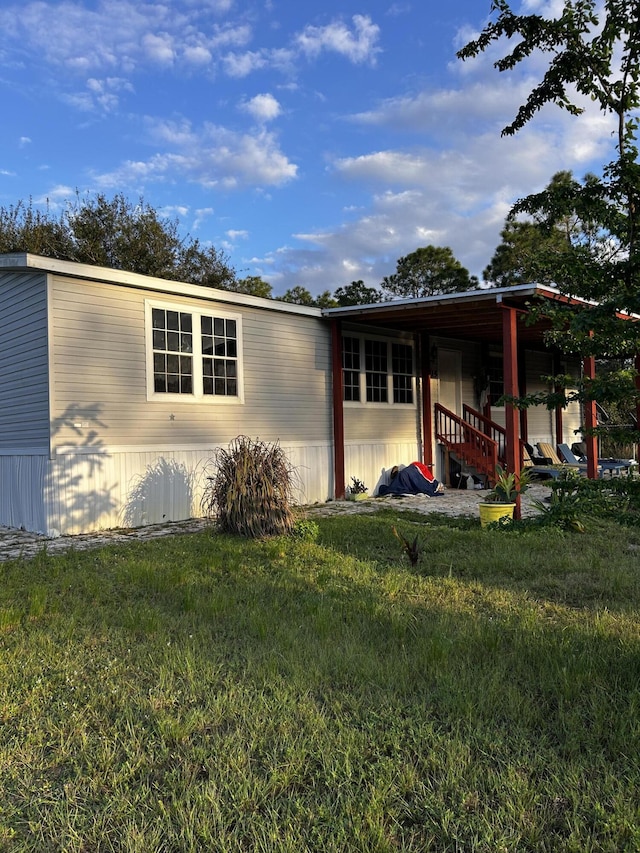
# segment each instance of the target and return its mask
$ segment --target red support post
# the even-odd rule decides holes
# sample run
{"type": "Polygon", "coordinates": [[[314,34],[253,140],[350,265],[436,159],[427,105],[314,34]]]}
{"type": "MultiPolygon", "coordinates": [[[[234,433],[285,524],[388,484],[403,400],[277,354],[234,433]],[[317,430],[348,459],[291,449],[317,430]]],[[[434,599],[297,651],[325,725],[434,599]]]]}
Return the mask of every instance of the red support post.
{"type": "MultiPolygon", "coordinates": [[[[563,408],[556,404],[555,413],[555,432],[556,444],[560,444],[564,442],[563,431],[563,408]]],[[[556,386],[554,391],[558,392],[561,390],[560,386],[556,386]]]]}
{"type": "MultiPolygon", "coordinates": [[[[591,400],[584,403],[585,438],[587,462],[587,476],[591,479],[597,479],[598,475],[598,450],[597,437],[590,432],[597,426],[597,419],[596,404],[595,400],[591,400]]],[[[584,359],[583,366],[583,370],[585,378],[590,379],[595,379],[595,357],[589,356],[584,359]]]]}
{"type": "Polygon", "coordinates": [[[433,420],[431,390],[431,371],[430,356],[428,348],[429,339],[427,335],[422,335],[420,351],[421,353],[421,367],[422,413],[423,436],[422,434],[423,454],[423,463],[432,469],[433,464],[433,420]]]}
{"type": "MultiPolygon", "coordinates": [[[[640,353],[635,358],[635,368],[638,373],[635,379],[635,386],[638,391],[640,391],[640,353]]],[[[636,430],[640,429],[640,397],[636,404],[636,430]]],[[[638,447],[636,447],[636,454],[634,454],[634,458],[637,458],[638,447]]]]}
{"type": "Polygon", "coordinates": [[[333,402],[333,429],[334,451],[334,495],[337,500],[345,499],[345,467],[343,381],[342,360],[342,336],[341,321],[334,318],[331,322],[332,344],[332,380],[333,402]]]}
{"type": "MultiPolygon", "coordinates": [[[[504,388],[505,394],[514,397],[519,396],[518,381],[517,311],[513,308],[503,305],[504,388]]],[[[506,434],[505,445],[507,469],[515,474],[517,480],[519,479],[521,468],[519,437],[519,417],[517,409],[510,402],[505,405],[505,424],[506,434]]],[[[519,494],[516,499],[516,506],[514,516],[518,520],[521,516],[521,504],[519,494]]]]}

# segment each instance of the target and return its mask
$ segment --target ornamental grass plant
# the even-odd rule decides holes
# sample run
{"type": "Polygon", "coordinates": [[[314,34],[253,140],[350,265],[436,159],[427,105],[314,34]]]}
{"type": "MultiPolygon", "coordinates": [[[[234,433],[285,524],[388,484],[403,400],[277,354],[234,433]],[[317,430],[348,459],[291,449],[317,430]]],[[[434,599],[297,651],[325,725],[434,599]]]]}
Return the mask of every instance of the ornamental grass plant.
{"type": "Polygon", "coordinates": [[[210,476],[204,492],[202,504],[205,515],[215,518],[221,530],[251,538],[291,533],[295,520],[292,510],[292,500],[296,479],[296,472],[278,443],[263,442],[239,435],[227,448],[218,448],[213,459],[214,473],[210,476]]]}

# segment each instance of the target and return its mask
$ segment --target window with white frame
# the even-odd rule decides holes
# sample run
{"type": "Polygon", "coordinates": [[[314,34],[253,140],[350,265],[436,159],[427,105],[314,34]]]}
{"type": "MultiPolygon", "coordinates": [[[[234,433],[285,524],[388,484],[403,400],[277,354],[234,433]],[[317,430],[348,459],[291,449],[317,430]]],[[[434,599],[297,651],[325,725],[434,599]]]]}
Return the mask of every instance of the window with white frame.
{"type": "Polygon", "coordinates": [[[360,339],[348,336],[343,337],[342,358],[344,393],[344,400],[360,402],[360,339]]]}
{"type": "Polygon", "coordinates": [[[344,398],[345,402],[359,402],[389,404],[414,404],[414,362],[413,347],[409,344],[377,338],[344,335],[342,339],[342,361],[344,398]]]}
{"type": "Polygon", "coordinates": [[[239,316],[208,311],[165,303],[146,301],[148,393],[149,399],[165,399],[170,396],[186,400],[214,399],[218,401],[239,402],[242,396],[240,345],[241,320],[239,316]]]}
{"type": "Polygon", "coordinates": [[[409,404],[413,403],[413,352],[412,347],[406,344],[398,343],[392,343],[392,365],[393,399],[393,403],[404,403],[409,404]]]}

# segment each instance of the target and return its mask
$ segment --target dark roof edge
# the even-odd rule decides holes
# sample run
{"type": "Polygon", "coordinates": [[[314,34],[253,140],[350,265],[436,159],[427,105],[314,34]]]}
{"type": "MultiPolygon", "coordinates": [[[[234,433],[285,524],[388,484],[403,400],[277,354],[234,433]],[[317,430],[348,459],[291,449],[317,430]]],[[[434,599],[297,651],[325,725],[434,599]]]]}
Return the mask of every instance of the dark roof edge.
{"type": "Polygon", "coordinates": [[[529,284],[497,288],[485,288],[454,293],[436,295],[427,297],[392,300],[387,302],[366,305],[350,306],[323,309],[323,316],[330,317],[354,317],[364,315],[370,316],[379,313],[393,311],[401,312],[410,309],[448,304],[454,304],[459,302],[494,301],[499,303],[510,296],[532,296],[539,295],[554,298],[562,295],[558,289],[547,285],[529,284]]]}

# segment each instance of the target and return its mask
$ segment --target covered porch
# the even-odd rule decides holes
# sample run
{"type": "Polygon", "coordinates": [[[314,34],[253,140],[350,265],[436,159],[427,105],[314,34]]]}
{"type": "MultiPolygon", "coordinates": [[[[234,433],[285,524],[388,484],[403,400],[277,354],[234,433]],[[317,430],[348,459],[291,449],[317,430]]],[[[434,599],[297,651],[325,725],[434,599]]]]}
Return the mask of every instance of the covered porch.
{"type": "MultiPolygon", "coordinates": [[[[491,481],[498,460],[518,476],[522,466],[522,443],[529,441],[529,413],[507,403],[501,415],[502,422],[498,427],[491,416],[497,397],[482,387],[477,405],[462,404],[449,408],[433,398],[434,380],[438,380],[439,352],[435,342],[444,339],[473,343],[476,347],[501,353],[501,388],[505,395],[515,397],[528,393],[524,353],[531,350],[549,355],[555,368],[562,358],[545,345],[543,334],[549,327],[547,321],[525,322],[531,304],[541,300],[561,300],[565,298],[556,290],[547,286],[522,285],[517,287],[488,289],[416,299],[400,300],[372,305],[329,309],[324,314],[331,320],[332,336],[335,498],[342,498],[345,492],[345,406],[342,331],[358,324],[380,334],[399,333],[413,338],[416,357],[416,386],[420,431],[418,447],[420,461],[434,467],[437,449],[457,442],[465,445],[464,451],[472,456],[477,469],[491,481]]],[[[587,476],[597,478],[597,439],[588,432],[597,422],[596,404],[584,405],[580,414],[587,451],[587,476]]],[[[563,408],[559,408],[552,414],[554,442],[575,441],[573,437],[564,434],[563,408]]],[[[586,357],[581,366],[585,376],[595,376],[595,359],[586,357]]]]}

